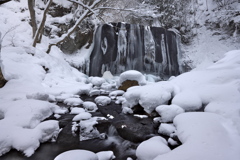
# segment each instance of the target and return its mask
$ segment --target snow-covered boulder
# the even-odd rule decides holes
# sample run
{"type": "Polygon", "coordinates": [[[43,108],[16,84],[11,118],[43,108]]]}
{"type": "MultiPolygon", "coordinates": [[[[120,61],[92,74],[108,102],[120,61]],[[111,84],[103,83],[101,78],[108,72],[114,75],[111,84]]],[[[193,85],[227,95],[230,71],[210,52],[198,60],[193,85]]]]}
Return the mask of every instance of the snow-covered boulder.
{"type": "Polygon", "coordinates": [[[84,113],[86,111],[82,108],[75,107],[71,108],[71,110],[70,114],[77,114],[84,113]]]}
{"type": "Polygon", "coordinates": [[[78,150],[72,150],[64,152],[60,154],[56,157],[55,156],[54,160],[75,160],[79,159],[84,160],[98,160],[98,159],[97,155],[93,152],[90,151],[77,149],[78,150]]]}
{"type": "Polygon", "coordinates": [[[98,160],[112,160],[116,158],[113,152],[111,151],[103,151],[96,153],[98,157],[98,160]]]}
{"type": "Polygon", "coordinates": [[[83,113],[80,113],[74,117],[72,121],[78,121],[90,119],[92,116],[90,113],[86,112],[81,112],[83,113]]]}
{"type": "Polygon", "coordinates": [[[122,96],[125,92],[122,90],[116,90],[114,91],[113,91],[109,93],[109,98],[110,96],[113,100],[114,99],[118,96],[122,96]]]}
{"type": "Polygon", "coordinates": [[[105,82],[107,81],[103,78],[99,77],[89,77],[89,79],[90,83],[91,83],[95,86],[99,87],[105,82]]]}
{"type": "Polygon", "coordinates": [[[98,110],[97,106],[94,102],[86,101],[84,102],[83,103],[83,109],[84,107],[85,111],[90,112],[94,112],[98,110]]]}
{"type": "Polygon", "coordinates": [[[111,103],[111,98],[110,98],[106,96],[99,96],[95,98],[95,101],[98,105],[105,106],[111,103]]]}
{"type": "Polygon", "coordinates": [[[64,100],[64,104],[69,105],[67,106],[72,106],[72,107],[81,105],[83,102],[80,98],[68,98],[64,100]]]}
{"type": "Polygon", "coordinates": [[[202,101],[200,97],[198,96],[196,92],[188,90],[186,90],[184,91],[179,93],[173,98],[172,103],[173,104],[177,105],[184,109],[186,111],[194,111],[199,110],[202,106],[202,101]]]}
{"type": "Polygon", "coordinates": [[[174,104],[170,105],[162,105],[158,106],[155,110],[157,111],[160,116],[160,122],[173,122],[173,119],[179,114],[184,113],[184,110],[180,107],[176,105],[172,105],[174,104]]]}
{"type": "Polygon", "coordinates": [[[126,97],[126,102],[124,102],[122,106],[131,108],[138,104],[139,104],[143,107],[146,112],[150,114],[151,112],[155,110],[156,107],[163,104],[167,104],[168,102],[172,97],[175,93],[175,86],[171,84],[173,83],[167,82],[157,82],[159,83],[149,84],[149,85],[133,87],[128,90],[127,91],[124,95],[125,99],[126,97]]]}
{"type": "Polygon", "coordinates": [[[140,72],[135,70],[128,70],[130,71],[126,71],[120,74],[119,83],[119,87],[124,81],[128,80],[137,81],[139,85],[144,85],[146,84],[146,80],[144,75],[140,72]]]}
{"type": "Polygon", "coordinates": [[[169,136],[170,138],[170,135],[176,131],[176,129],[173,124],[161,123],[159,129],[158,128],[158,133],[162,135],[169,136]]]}
{"type": "Polygon", "coordinates": [[[133,86],[137,86],[139,85],[141,86],[146,84],[146,80],[144,75],[141,72],[133,70],[128,70],[130,71],[126,71],[121,74],[120,75],[119,81],[118,84],[119,88],[117,89],[122,90],[126,91],[129,88],[133,86]]]}
{"type": "Polygon", "coordinates": [[[99,96],[101,94],[101,90],[97,89],[93,89],[89,92],[89,96],[92,96],[90,97],[95,96],[99,96]]]}
{"type": "Polygon", "coordinates": [[[159,136],[155,136],[157,137],[153,137],[143,142],[138,146],[136,151],[136,155],[138,159],[139,160],[151,160],[158,156],[159,155],[164,154],[171,151],[171,150],[167,145],[167,141],[163,138],[159,136]]]}

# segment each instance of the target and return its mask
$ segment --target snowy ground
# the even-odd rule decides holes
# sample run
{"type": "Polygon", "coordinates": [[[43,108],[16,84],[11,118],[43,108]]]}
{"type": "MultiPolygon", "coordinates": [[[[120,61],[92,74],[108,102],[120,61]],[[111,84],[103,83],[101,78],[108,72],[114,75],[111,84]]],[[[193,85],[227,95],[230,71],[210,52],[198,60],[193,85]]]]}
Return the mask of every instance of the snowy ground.
{"type": "MultiPolygon", "coordinates": [[[[158,136],[150,139],[140,144],[136,152],[139,160],[159,159],[184,160],[214,160],[212,159],[224,160],[228,159],[235,160],[240,160],[240,97],[240,51],[232,51],[223,56],[223,53],[238,46],[232,45],[232,41],[219,41],[217,36],[211,36],[206,39],[203,33],[207,30],[203,29],[202,34],[199,34],[199,42],[195,42],[196,50],[189,50],[189,55],[190,59],[194,60],[194,65],[199,68],[192,71],[181,75],[168,81],[155,83],[146,82],[147,85],[129,88],[125,94],[121,92],[112,92],[106,97],[99,97],[95,102],[103,105],[107,105],[113,96],[123,105],[123,112],[131,113],[131,108],[136,104],[141,104],[145,111],[150,114],[156,110],[159,115],[154,121],[161,121],[163,125],[159,127],[159,132],[171,136],[167,141],[158,136]],[[176,135],[181,142],[183,144],[173,150],[168,149],[168,144],[178,143],[173,140],[176,135]],[[223,57],[225,57],[213,65],[212,63],[223,57]],[[158,145],[161,150],[156,150],[155,145],[158,145]],[[116,97],[119,93],[120,97],[116,97]],[[171,101],[170,105],[167,104],[171,101]]],[[[50,56],[44,52],[45,48],[40,45],[36,48],[31,48],[31,29],[27,22],[20,20],[27,17],[27,13],[21,12],[19,8],[26,8],[26,3],[20,3],[24,6],[16,6],[16,2],[12,1],[0,8],[0,29],[3,34],[7,33],[10,28],[17,26],[3,38],[3,46],[1,54],[3,74],[8,81],[6,85],[0,89],[0,156],[5,153],[14,148],[22,152],[27,156],[31,156],[40,144],[56,137],[59,131],[58,121],[42,121],[52,114],[58,115],[66,113],[67,110],[56,105],[55,102],[63,102],[72,106],[72,111],[79,114],[74,120],[90,119],[91,115],[86,112],[90,111],[94,111],[98,108],[92,103],[84,103],[79,97],[80,94],[91,94],[106,93],[115,87],[117,83],[116,77],[106,78],[89,77],[79,72],[68,64],[63,58],[62,53],[57,48],[53,48],[50,56]],[[85,109],[79,110],[73,107],[84,104],[85,109]]],[[[108,152],[95,154],[84,151],[77,151],[72,156],[84,153],[87,160],[91,158],[98,159],[109,160],[113,158],[112,152],[108,152]]],[[[143,77],[138,75],[139,81],[143,81],[143,77]]],[[[121,82],[128,77],[121,77],[121,82]]],[[[135,74],[132,74],[132,78],[136,79],[135,74]]],[[[60,156],[55,159],[62,159],[60,156]]]]}

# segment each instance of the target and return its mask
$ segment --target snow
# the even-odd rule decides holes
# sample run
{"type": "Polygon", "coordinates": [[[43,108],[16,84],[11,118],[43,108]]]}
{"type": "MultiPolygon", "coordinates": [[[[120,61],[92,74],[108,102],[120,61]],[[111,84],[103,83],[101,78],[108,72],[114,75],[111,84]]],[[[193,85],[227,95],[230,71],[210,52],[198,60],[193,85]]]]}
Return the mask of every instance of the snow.
{"type": "Polygon", "coordinates": [[[127,80],[133,80],[137,81],[139,85],[144,85],[146,84],[146,80],[144,75],[140,72],[135,70],[129,70],[127,71],[126,71],[120,74],[119,83],[118,85],[121,86],[122,83],[127,80]]]}
{"type": "Polygon", "coordinates": [[[109,93],[109,98],[110,96],[113,100],[114,99],[118,96],[122,96],[125,92],[121,90],[116,90],[114,91],[113,91],[109,93]]]}
{"type": "Polygon", "coordinates": [[[94,101],[99,105],[104,106],[105,106],[111,103],[111,98],[110,98],[106,96],[100,96],[96,97],[94,101]]]}
{"type": "Polygon", "coordinates": [[[113,152],[111,151],[104,151],[96,153],[98,157],[98,160],[111,160],[115,159],[115,156],[113,152]]]}
{"type": "Polygon", "coordinates": [[[172,98],[172,94],[174,94],[175,88],[170,82],[160,82],[152,84],[151,84],[144,86],[133,87],[125,93],[124,96],[126,98],[126,102],[124,103],[123,104],[124,107],[128,107],[131,108],[138,104],[139,103],[144,109],[147,113],[150,113],[155,110],[156,107],[160,105],[168,103],[168,101],[172,98]]]}
{"type": "Polygon", "coordinates": [[[61,154],[54,158],[54,160],[76,160],[80,158],[82,160],[98,160],[98,158],[96,154],[90,151],[85,150],[81,150],[79,149],[77,150],[72,150],[61,153],[61,154]]]}
{"type": "Polygon", "coordinates": [[[136,153],[136,157],[137,155],[138,160],[149,160],[153,159],[159,155],[164,154],[171,151],[171,150],[167,145],[167,141],[163,138],[159,136],[155,136],[141,143],[140,144],[137,148],[136,153]]]}
{"type": "Polygon", "coordinates": [[[83,113],[80,113],[74,117],[72,121],[78,121],[90,119],[92,116],[90,113],[86,112],[81,112],[83,113]]]}
{"type": "Polygon", "coordinates": [[[94,102],[86,101],[84,102],[83,103],[83,109],[84,107],[85,111],[90,112],[94,112],[98,110],[97,106],[94,102]]]}
{"type": "Polygon", "coordinates": [[[192,159],[194,156],[194,160],[211,160],[216,159],[221,160],[232,159],[236,160],[240,158],[239,150],[240,146],[238,142],[240,137],[237,131],[231,123],[231,122],[223,117],[213,113],[203,113],[192,112],[188,113],[181,114],[174,119],[174,124],[177,129],[177,134],[179,139],[183,144],[170,152],[166,154],[157,156],[154,160],[168,159],[175,160],[181,160],[192,159]]]}
{"type": "Polygon", "coordinates": [[[199,110],[202,106],[202,101],[200,97],[196,94],[196,92],[190,90],[186,90],[182,92],[177,94],[174,98],[173,97],[172,104],[173,104],[177,105],[184,109],[186,111],[194,111],[199,110]]]}
{"type": "Polygon", "coordinates": [[[173,124],[161,123],[159,128],[158,133],[161,135],[169,136],[170,138],[170,135],[176,131],[176,129],[173,124]]]}
{"type": "Polygon", "coordinates": [[[103,78],[99,77],[89,77],[89,79],[90,83],[91,83],[95,86],[101,87],[100,86],[105,82],[107,81],[103,78]]]}
{"type": "MultiPolygon", "coordinates": [[[[99,118],[92,117],[85,110],[96,111],[96,104],[80,101],[79,94],[92,94],[95,89],[100,93],[104,90],[110,91],[116,87],[116,81],[121,83],[126,80],[137,80],[141,86],[131,87],[122,97],[118,97],[116,103],[123,104],[122,113],[133,113],[131,108],[139,103],[149,115],[155,110],[162,116],[154,120],[164,122],[173,122],[173,124],[161,123],[158,132],[163,135],[170,136],[168,143],[174,146],[178,143],[172,139],[176,135],[183,144],[171,151],[167,146],[166,140],[160,137],[155,137],[143,142],[139,145],[136,153],[139,160],[143,159],[200,160],[224,160],[228,159],[239,160],[240,156],[239,150],[240,132],[240,73],[240,50],[225,52],[239,48],[239,43],[235,43],[239,39],[238,34],[232,34],[236,36],[213,35],[214,31],[209,30],[205,27],[196,28],[197,37],[193,39],[193,45],[185,46],[185,61],[192,62],[188,65],[196,69],[171,79],[166,82],[156,82],[161,78],[150,75],[144,75],[136,71],[127,71],[114,78],[110,72],[105,72],[102,78],[94,77],[90,78],[73,67],[81,68],[83,64],[89,63],[90,50],[92,46],[88,49],[84,48],[73,55],[66,55],[58,48],[53,46],[50,55],[44,52],[50,40],[44,36],[41,44],[38,44],[36,48],[31,47],[32,41],[32,32],[29,22],[29,12],[27,8],[27,1],[20,0],[22,2],[12,1],[0,6],[0,30],[2,34],[1,67],[4,77],[9,81],[0,91],[0,155],[7,153],[11,149],[16,149],[29,157],[33,154],[40,144],[49,140],[54,140],[59,132],[58,121],[43,120],[54,114],[57,118],[68,111],[50,102],[64,102],[72,106],[83,104],[83,108],[71,108],[71,114],[77,114],[76,120],[81,120],[80,124],[74,122],[74,127],[79,126],[86,133],[84,139],[100,137],[94,126],[99,118]],[[93,85],[98,87],[93,90],[93,85]],[[183,110],[188,112],[183,114],[183,110]]],[[[99,159],[112,159],[113,155],[111,151],[96,154],[88,151],[79,150],[67,152],[55,158],[56,160],[75,158],[80,155],[81,159],[99,159]]],[[[110,97],[99,97],[95,98],[97,105],[108,105],[111,101],[110,97]]],[[[62,22],[68,19],[73,14],[55,19],[49,17],[46,23],[48,25],[55,21],[62,22]]],[[[71,2],[53,0],[58,4],[67,8],[71,6],[71,2]]],[[[205,12],[197,20],[201,25],[205,20],[206,10],[201,10],[205,12]]],[[[42,13],[37,9],[37,19],[42,18],[42,13]]],[[[239,16],[230,18],[235,22],[239,22],[239,16]]],[[[113,91],[109,96],[118,96],[121,94],[113,91]]],[[[204,0],[202,7],[206,7],[204,0]]],[[[114,118],[111,114],[108,118],[114,118]]]]}
{"type": "Polygon", "coordinates": [[[86,111],[82,108],[75,107],[71,108],[71,110],[70,114],[77,114],[84,113],[86,111]]]}
{"type": "Polygon", "coordinates": [[[78,106],[82,104],[84,102],[79,98],[69,98],[64,100],[64,104],[66,104],[70,106],[78,106]]]}
{"type": "Polygon", "coordinates": [[[173,102],[172,102],[173,104],[171,105],[162,105],[158,106],[155,110],[157,111],[160,116],[160,122],[173,122],[173,119],[179,114],[183,113],[185,111],[182,108],[176,105],[175,106],[173,102]]]}

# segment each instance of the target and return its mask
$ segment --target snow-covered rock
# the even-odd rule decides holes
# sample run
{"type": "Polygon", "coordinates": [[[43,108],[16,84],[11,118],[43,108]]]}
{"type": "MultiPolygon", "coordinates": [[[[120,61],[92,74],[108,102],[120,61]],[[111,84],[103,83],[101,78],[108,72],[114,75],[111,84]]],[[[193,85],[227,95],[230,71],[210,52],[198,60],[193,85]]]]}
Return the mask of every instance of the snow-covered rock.
{"type": "Polygon", "coordinates": [[[116,158],[113,152],[111,151],[103,151],[96,153],[98,157],[98,160],[112,160],[116,158]]]}
{"type": "Polygon", "coordinates": [[[140,72],[135,70],[128,70],[130,71],[126,71],[120,74],[119,83],[118,85],[121,86],[122,83],[127,80],[132,80],[137,81],[139,85],[144,85],[146,84],[146,80],[144,75],[140,72]]]}
{"type": "Polygon", "coordinates": [[[122,96],[125,92],[121,90],[116,90],[114,91],[113,91],[109,93],[109,97],[116,98],[118,96],[122,96]]]}
{"type": "Polygon", "coordinates": [[[153,137],[141,143],[137,148],[136,153],[136,157],[137,155],[138,160],[151,160],[158,156],[159,155],[167,153],[171,151],[171,150],[167,145],[167,141],[163,138],[159,136],[155,136],[157,137],[153,137]]]}
{"type": "Polygon", "coordinates": [[[97,106],[94,102],[86,101],[84,102],[83,103],[83,108],[88,112],[94,112],[98,110],[97,106]]]}
{"type": "Polygon", "coordinates": [[[101,90],[97,89],[93,89],[89,92],[89,96],[99,96],[101,94],[101,90]]]}
{"type": "Polygon", "coordinates": [[[184,110],[180,107],[176,105],[172,104],[173,105],[162,105],[158,106],[155,110],[157,111],[160,116],[160,122],[172,122],[175,117],[179,114],[184,113],[184,110]]]}
{"type": "Polygon", "coordinates": [[[82,108],[75,107],[71,108],[71,110],[70,114],[77,114],[84,113],[86,111],[82,108]]]}
{"type": "Polygon", "coordinates": [[[91,83],[95,86],[99,87],[105,82],[107,81],[103,78],[99,77],[89,77],[89,79],[90,83],[91,83]]]}
{"type": "Polygon", "coordinates": [[[80,98],[68,98],[64,100],[64,104],[69,105],[67,106],[72,106],[72,107],[81,105],[83,102],[80,98]]]}
{"type": "Polygon", "coordinates": [[[143,107],[146,112],[150,114],[153,110],[154,111],[157,106],[168,103],[168,101],[173,97],[171,96],[175,94],[175,88],[173,84],[169,82],[157,82],[159,83],[150,84],[145,86],[141,86],[133,87],[127,91],[124,95],[125,99],[126,97],[126,102],[122,105],[125,107],[129,107],[131,108],[138,104],[139,104],[143,107]]]}
{"type": "Polygon", "coordinates": [[[161,123],[159,129],[158,128],[158,133],[162,135],[169,136],[170,138],[170,135],[176,131],[176,128],[172,125],[174,124],[161,123]]]}
{"type": "Polygon", "coordinates": [[[92,116],[90,113],[86,112],[81,112],[83,113],[80,113],[74,117],[72,121],[78,121],[90,119],[92,116]]]}
{"type": "Polygon", "coordinates": [[[53,159],[56,160],[75,160],[79,159],[84,160],[98,160],[98,159],[97,155],[93,152],[85,150],[81,150],[80,149],[76,150],[72,150],[64,152],[58,155],[58,156],[53,159]]]}
{"type": "Polygon", "coordinates": [[[99,105],[104,106],[105,106],[111,103],[111,98],[110,98],[106,96],[100,96],[96,97],[94,101],[99,105]]]}

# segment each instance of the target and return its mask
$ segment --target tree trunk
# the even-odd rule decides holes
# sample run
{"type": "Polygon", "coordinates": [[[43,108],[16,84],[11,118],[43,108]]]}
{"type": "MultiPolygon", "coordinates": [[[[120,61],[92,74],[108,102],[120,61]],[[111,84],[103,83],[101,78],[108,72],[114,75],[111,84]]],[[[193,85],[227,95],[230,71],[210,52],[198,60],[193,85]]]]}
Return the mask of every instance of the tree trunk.
{"type": "Polygon", "coordinates": [[[52,2],[52,0],[49,0],[43,15],[43,18],[39,27],[33,40],[33,47],[36,47],[36,44],[41,42],[41,38],[44,31],[44,28],[47,16],[47,13],[52,2]]]}
{"type": "Polygon", "coordinates": [[[35,0],[28,0],[28,6],[30,14],[31,19],[32,33],[33,34],[32,36],[34,39],[37,30],[37,26],[35,12],[35,8],[34,10],[35,4],[35,0]]]}
{"type": "Polygon", "coordinates": [[[1,44],[2,40],[1,35],[1,31],[0,34],[0,88],[2,88],[6,83],[7,82],[4,78],[2,72],[2,65],[1,52],[1,44]]]}

